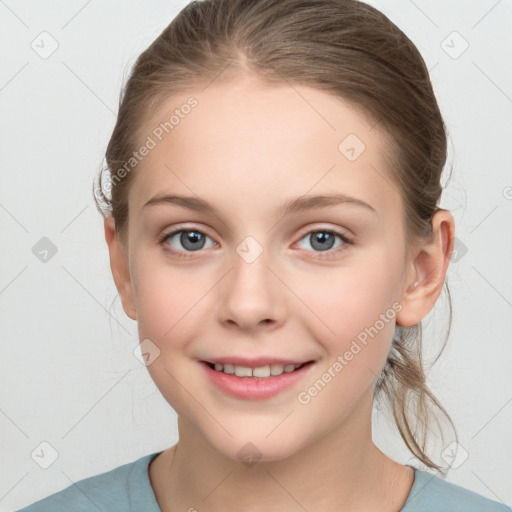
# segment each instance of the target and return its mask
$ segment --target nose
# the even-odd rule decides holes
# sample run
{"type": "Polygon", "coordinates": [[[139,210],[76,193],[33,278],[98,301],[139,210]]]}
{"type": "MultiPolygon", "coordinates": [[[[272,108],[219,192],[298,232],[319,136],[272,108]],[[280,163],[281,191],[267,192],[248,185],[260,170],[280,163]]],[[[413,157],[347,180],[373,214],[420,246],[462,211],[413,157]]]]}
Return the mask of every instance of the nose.
{"type": "Polygon", "coordinates": [[[218,292],[218,310],[219,320],[228,327],[237,327],[244,330],[251,331],[263,328],[271,330],[278,328],[284,321],[286,316],[286,288],[276,275],[276,271],[269,266],[269,262],[264,250],[256,259],[246,258],[243,253],[234,252],[232,259],[232,267],[219,287],[218,292]]]}

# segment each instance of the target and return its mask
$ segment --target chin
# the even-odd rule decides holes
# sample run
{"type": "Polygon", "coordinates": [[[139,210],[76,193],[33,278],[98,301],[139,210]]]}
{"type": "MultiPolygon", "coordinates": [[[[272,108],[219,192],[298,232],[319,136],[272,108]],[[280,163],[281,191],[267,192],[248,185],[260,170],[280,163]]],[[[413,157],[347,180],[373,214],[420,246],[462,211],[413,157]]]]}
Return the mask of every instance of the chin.
{"type": "Polygon", "coordinates": [[[241,462],[249,467],[259,462],[268,462],[284,460],[292,456],[298,452],[307,441],[305,438],[302,443],[297,434],[289,432],[284,428],[278,433],[279,428],[266,437],[271,429],[254,428],[245,430],[239,428],[235,431],[229,430],[233,437],[226,435],[216,436],[206,433],[205,437],[207,441],[215,451],[232,460],[241,462]]]}

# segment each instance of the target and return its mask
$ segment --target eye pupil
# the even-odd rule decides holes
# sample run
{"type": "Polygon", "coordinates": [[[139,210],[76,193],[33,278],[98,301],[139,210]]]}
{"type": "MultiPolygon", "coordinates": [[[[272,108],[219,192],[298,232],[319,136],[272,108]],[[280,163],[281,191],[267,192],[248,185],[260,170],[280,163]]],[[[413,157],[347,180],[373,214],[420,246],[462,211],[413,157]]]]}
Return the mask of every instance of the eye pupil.
{"type": "Polygon", "coordinates": [[[333,234],[325,231],[319,231],[311,235],[311,243],[312,247],[321,251],[331,249],[333,246],[335,238],[333,234]],[[318,246],[315,244],[321,244],[318,246]]]}
{"type": "Polygon", "coordinates": [[[192,251],[201,249],[205,242],[204,238],[202,234],[195,231],[183,231],[180,237],[180,244],[188,250],[192,250],[192,251]],[[199,246],[193,245],[199,242],[203,242],[199,246]]]}

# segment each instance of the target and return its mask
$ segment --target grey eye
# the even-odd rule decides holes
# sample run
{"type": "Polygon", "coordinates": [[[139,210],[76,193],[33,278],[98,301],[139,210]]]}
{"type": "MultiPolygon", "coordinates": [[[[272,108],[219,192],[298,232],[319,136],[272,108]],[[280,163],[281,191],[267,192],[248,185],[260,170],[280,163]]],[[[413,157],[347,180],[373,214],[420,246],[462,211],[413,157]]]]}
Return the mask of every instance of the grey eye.
{"type": "Polygon", "coordinates": [[[184,250],[178,247],[173,246],[173,249],[179,252],[194,252],[203,249],[209,237],[200,231],[192,229],[185,230],[181,229],[169,234],[164,238],[163,242],[170,241],[170,246],[173,240],[176,244],[176,239],[184,250]]]}
{"type": "MultiPolygon", "coordinates": [[[[344,243],[345,243],[344,237],[331,231],[325,230],[317,230],[309,233],[304,236],[302,240],[306,240],[315,251],[320,252],[327,251],[333,249],[335,243],[335,239],[338,238],[344,243]]],[[[300,247],[303,249],[308,249],[308,247],[300,247]]],[[[338,244],[337,248],[338,247],[343,244],[338,244]]]]}

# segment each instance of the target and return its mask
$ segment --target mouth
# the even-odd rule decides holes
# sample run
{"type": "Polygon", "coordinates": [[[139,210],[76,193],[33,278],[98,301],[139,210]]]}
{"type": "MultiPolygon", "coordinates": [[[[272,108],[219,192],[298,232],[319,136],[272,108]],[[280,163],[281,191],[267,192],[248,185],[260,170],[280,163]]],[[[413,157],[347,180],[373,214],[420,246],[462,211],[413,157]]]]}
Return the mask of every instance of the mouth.
{"type": "Polygon", "coordinates": [[[315,361],[309,361],[302,363],[294,363],[282,364],[276,363],[261,365],[254,367],[229,363],[225,363],[201,361],[213,370],[217,372],[242,378],[247,378],[266,379],[280,376],[285,373],[292,373],[300,369],[313,363],[315,361]]]}
{"type": "Polygon", "coordinates": [[[223,362],[217,361],[199,361],[209,382],[223,394],[238,399],[256,401],[270,399],[288,390],[289,393],[283,396],[290,398],[290,393],[300,385],[298,384],[311,376],[315,366],[315,360],[305,361],[307,362],[275,360],[271,362],[267,359],[268,365],[260,359],[251,361],[243,360],[244,364],[235,364],[243,361],[240,359],[226,358],[223,362]]]}

